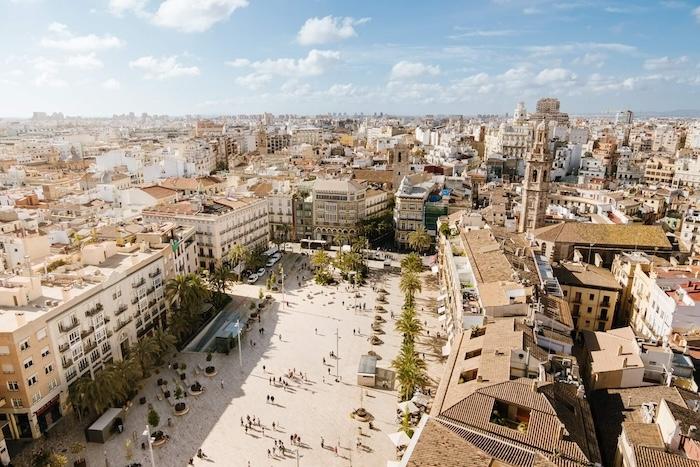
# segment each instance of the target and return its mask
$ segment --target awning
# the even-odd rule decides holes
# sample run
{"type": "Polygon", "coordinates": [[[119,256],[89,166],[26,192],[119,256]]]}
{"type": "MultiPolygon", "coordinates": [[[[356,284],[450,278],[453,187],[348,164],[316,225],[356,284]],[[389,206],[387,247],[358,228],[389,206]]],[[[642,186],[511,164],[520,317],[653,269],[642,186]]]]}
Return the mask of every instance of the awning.
{"type": "Polygon", "coordinates": [[[442,355],[445,356],[449,356],[451,352],[451,347],[449,344],[442,347],[442,355]]]}
{"type": "Polygon", "coordinates": [[[446,311],[446,307],[444,306],[440,306],[437,311],[440,314],[444,314],[446,311]]]}
{"type": "Polygon", "coordinates": [[[392,433],[387,435],[396,447],[402,446],[406,446],[410,443],[410,439],[406,433],[402,431],[392,433]]]}
{"type": "Polygon", "coordinates": [[[407,401],[399,403],[398,404],[398,409],[403,413],[407,412],[412,414],[415,413],[419,412],[421,410],[411,401],[407,401]]]}

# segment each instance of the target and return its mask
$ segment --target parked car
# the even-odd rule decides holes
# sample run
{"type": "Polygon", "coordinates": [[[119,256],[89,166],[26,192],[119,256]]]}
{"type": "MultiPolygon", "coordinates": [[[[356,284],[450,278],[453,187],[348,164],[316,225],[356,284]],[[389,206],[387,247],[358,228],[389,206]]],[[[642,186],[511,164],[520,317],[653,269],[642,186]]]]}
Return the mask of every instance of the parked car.
{"type": "Polygon", "coordinates": [[[266,269],[263,267],[260,268],[256,271],[258,272],[256,272],[258,276],[262,276],[266,273],[266,269]]]}
{"type": "Polygon", "coordinates": [[[259,277],[258,274],[254,273],[250,275],[249,275],[247,279],[248,284],[253,284],[257,281],[259,277]]]}

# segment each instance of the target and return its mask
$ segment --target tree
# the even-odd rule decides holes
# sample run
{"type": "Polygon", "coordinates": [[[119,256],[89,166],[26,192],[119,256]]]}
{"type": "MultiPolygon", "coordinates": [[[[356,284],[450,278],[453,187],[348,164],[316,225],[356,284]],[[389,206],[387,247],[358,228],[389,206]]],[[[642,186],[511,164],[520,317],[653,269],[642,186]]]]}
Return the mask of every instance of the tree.
{"type": "Polygon", "coordinates": [[[107,373],[103,376],[108,378],[107,382],[113,385],[114,396],[114,400],[125,400],[134,389],[135,384],[143,374],[141,369],[136,361],[133,357],[120,360],[111,364],[101,373],[107,373]]]}
{"type": "Polygon", "coordinates": [[[256,270],[266,265],[267,260],[263,253],[265,252],[264,247],[258,246],[252,250],[248,250],[245,258],[246,268],[252,270],[256,270]]]}
{"type": "Polygon", "coordinates": [[[446,222],[445,222],[440,225],[439,232],[448,239],[451,234],[451,229],[448,223],[446,222]]]}
{"type": "Polygon", "coordinates": [[[392,362],[392,366],[396,371],[396,376],[400,386],[399,394],[402,401],[409,400],[413,395],[416,388],[424,386],[427,380],[425,373],[425,363],[416,355],[413,342],[405,340],[400,350],[399,354],[392,362]]]}
{"type": "Polygon", "coordinates": [[[147,419],[149,426],[150,424],[153,428],[157,427],[160,421],[160,417],[158,413],[155,409],[151,408],[148,413],[147,419]]]}
{"type": "Polygon", "coordinates": [[[157,329],[152,337],[153,341],[157,344],[158,348],[158,354],[155,363],[159,365],[163,363],[163,357],[176,349],[175,345],[177,341],[175,336],[161,329],[157,329]]]}
{"type": "Polygon", "coordinates": [[[68,460],[66,456],[62,454],[54,452],[48,449],[42,448],[32,454],[31,463],[31,467],[63,467],[68,464],[68,460]]]}
{"type": "Polygon", "coordinates": [[[149,376],[149,372],[153,367],[160,351],[158,344],[155,340],[149,337],[145,337],[135,342],[131,347],[131,353],[133,360],[137,365],[142,377],[144,378],[149,376]]]}
{"type": "MultiPolygon", "coordinates": [[[[229,250],[228,254],[228,258],[230,262],[233,269],[234,269],[243,261],[244,261],[247,255],[247,251],[243,245],[239,243],[237,243],[229,250]]],[[[240,281],[240,272],[237,275],[237,280],[240,281]]]]}
{"type": "Polygon", "coordinates": [[[423,328],[422,324],[415,314],[415,312],[409,313],[408,310],[413,310],[413,308],[406,308],[397,320],[395,324],[396,330],[403,334],[405,339],[412,341],[414,341],[423,328]]]}
{"type": "Polygon", "coordinates": [[[316,269],[325,268],[331,263],[331,259],[329,255],[323,250],[318,250],[312,255],[311,259],[311,263],[316,269]]]}
{"type": "Polygon", "coordinates": [[[201,304],[209,300],[211,294],[199,275],[195,273],[191,273],[184,275],[179,275],[169,280],[166,286],[166,296],[171,304],[178,303],[180,308],[189,313],[193,313],[200,308],[201,304]]]}
{"type": "Polygon", "coordinates": [[[419,276],[415,272],[409,271],[402,272],[399,286],[404,295],[414,297],[416,292],[420,292],[422,288],[421,282],[419,276]]]}
{"type": "Polygon", "coordinates": [[[427,232],[423,226],[420,226],[414,231],[408,234],[408,244],[412,249],[421,253],[429,249],[431,244],[431,239],[427,232]]]}
{"type": "Polygon", "coordinates": [[[399,430],[405,432],[410,439],[413,435],[414,431],[410,424],[410,415],[408,411],[409,410],[405,410],[402,416],[401,424],[399,430]]]}
{"type": "Polygon", "coordinates": [[[214,290],[216,291],[215,298],[218,307],[223,305],[225,296],[229,283],[233,282],[235,276],[228,266],[221,264],[212,271],[209,275],[209,283],[214,290]]]}
{"type": "Polygon", "coordinates": [[[409,272],[420,273],[423,269],[423,263],[421,258],[417,253],[413,252],[405,256],[401,261],[401,270],[409,272]]]}

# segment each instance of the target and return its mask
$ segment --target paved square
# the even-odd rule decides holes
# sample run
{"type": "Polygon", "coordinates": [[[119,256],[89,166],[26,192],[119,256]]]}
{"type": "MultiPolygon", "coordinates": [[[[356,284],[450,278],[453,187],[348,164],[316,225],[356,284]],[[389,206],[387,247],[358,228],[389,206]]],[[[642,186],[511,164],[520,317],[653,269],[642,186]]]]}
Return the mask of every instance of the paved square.
{"type": "MultiPolygon", "coordinates": [[[[156,378],[161,377],[171,380],[176,376],[173,370],[164,369],[144,382],[142,392],[161,415],[160,428],[171,437],[163,447],[153,447],[156,466],[185,466],[191,457],[198,466],[220,465],[239,466],[297,465],[308,466],[385,466],[387,460],[395,460],[395,448],[386,435],[396,431],[396,391],[362,388],[356,384],[356,373],[361,355],[373,349],[382,357],[377,366],[389,369],[402,340],[395,330],[391,313],[398,316],[403,299],[398,287],[399,275],[374,271],[368,284],[358,290],[358,297],[344,284],[322,287],[314,284],[309,269],[301,270],[309,257],[289,253],[282,258],[286,274],[286,305],[282,305],[282,293],[274,293],[275,302],[262,313],[260,323],[254,322],[243,338],[243,369],[239,364],[238,350],[234,349],[230,355],[214,354],[213,363],[219,372],[214,378],[193,374],[198,365],[206,366],[204,353],[180,353],[175,361],[187,363],[188,381],[199,380],[207,389],[198,397],[188,396],[189,413],[181,417],[175,416],[166,400],[156,400],[156,378]],[[369,344],[376,296],[374,284],[389,291],[381,345],[373,346],[369,344]],[[361,404],[374,416],[374,430],[369,430],[368,425],[354,420],[349,414],[361,404]],[[248,416],[260,418],[261,425],[245,431],[240,422],[248,416]],[[283,441],[286,453],[268,456],[275,446],[275,440],[283,441]],[[289,385],[271,384],[269,378],[281,378],[289,385]],[[366,305],[366,311],[353,311],[354,302],[366,305]],[[292,444],[290,437],[293,433],[301,437],[300,445],[292,444]],[[339,360],[330,356],[337,343],[339,360]],[[195,455],[200,447],[206,458],[200,459],[195,455]],[[284,376],[295,369],[297,376],[291,378],[284,376]],[[335,382],[336,363],[341,382],[335,382]],[[274,403],[267,402],[267,396],[274,396],[274,403]]],[[[148,451],[141,448],[146,421],[147,406],[136,403],[127,414],[124,433],[114,437],[104,445],[89,443],[85,452],[89,465],[105,465],[105,455],[112,466],[138,462],[150,466],[148,451]],[[131,461],[127,460],[127,439],[136,439],[130,451],[134,454],[131,461]]],[[[427,352],[430,376],[440,375],[440,357],[431,355],[438,346],[432,336],[440,329],[435,314],[429,311],[425,297],[437,295],[425,282],[418,304],[426,309],[420,318],[426,320],[432,337],[422,336],[419,350],[427,352]]],[[[256,285],[238,284],[231,289],[232,294],[256,298],[265,281],[261,279],[256,285]]],[[[85,438],[62,427],[51,437],[64,447],[72,441],[85,438]]]]}

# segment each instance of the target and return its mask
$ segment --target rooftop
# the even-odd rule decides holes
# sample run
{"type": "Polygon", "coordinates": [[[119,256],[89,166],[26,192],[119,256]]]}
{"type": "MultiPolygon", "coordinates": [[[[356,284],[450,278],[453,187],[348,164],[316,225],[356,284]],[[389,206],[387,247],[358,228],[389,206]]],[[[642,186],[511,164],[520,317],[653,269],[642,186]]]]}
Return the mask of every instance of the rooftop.
{"type": "Polygon", "coordinates": [[[656,225],[626,224],[622,225],[614,224],[597,224],[574,222],[566,222],[539,228],[534,231],[535,238],[539,240],[577,244],[591,244],[595,246],[614,245],[614,246],[636,248],[647,247],[663,249],[671,249],[671,245],[666,236],[662,226],[656,225]]]}
{"type": "Polygon", "coordinates": [[[610,270],[590,264],[566,261],[553,266],[554,275],[561,285],[565,285],[586,288],[598,288],[616,290],[621,288],[610,270]]]}

